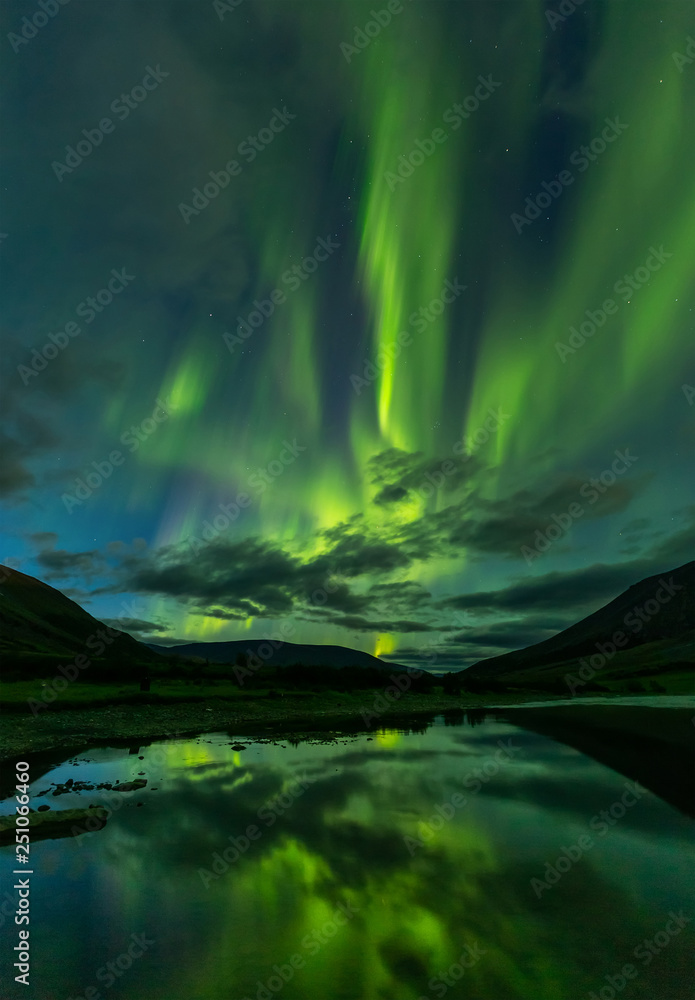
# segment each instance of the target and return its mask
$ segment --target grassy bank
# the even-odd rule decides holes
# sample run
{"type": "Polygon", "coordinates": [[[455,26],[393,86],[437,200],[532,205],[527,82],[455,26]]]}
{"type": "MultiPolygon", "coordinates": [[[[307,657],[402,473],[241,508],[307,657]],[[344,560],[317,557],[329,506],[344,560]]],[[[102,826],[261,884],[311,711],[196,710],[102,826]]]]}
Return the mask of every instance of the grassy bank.
{"type": "MultiPolygon", "coordinates": [[[[0,686],[1,725],[0,730],[0,760],[54,748],[82,748],[94,743],[140,741],[217,730],[254,732],[274,728],[278,731],[299,727],[319,729],[342,726],[387,727],[392,721],[479,709],[491,704],[498,706],[519,706],[531,702],[551,702],[570,697],[565,684],[549,689],[541,684],[511,690],[503,683],[479,692],[448,690],[441,680],[427,676],[400,693],[381,677],[379,686],[335,689],[313,683],[282,686],[283,673],[256,676],[253,683],[241,687],[216,667],[206,676],[156,677],[150,691],[141,691],[133,680],[66,683],[56,691],[56,678],[29,678],[5,681],[0,686]]],[[[678,670],[660,676],[659,688],[664,694],[692,694],[692,673],[678,670]]],[[[608,680],[600,694],[609,702],[612,696],[634,693],[635,683],[608,680]]],[[[651,693],[649,683],[639,685],[640,693],[651,693]]],[[[331,674],[334,685],[338,675],[331,674]]]]}
{"type": "MultiPolygon", "coordinates": [[[[105,692],[71,691],[71,709],[61,699],[52,710],[44,709],[35,716],[26,710],[26,700],[20,704],[24,711],[4,712],[0,742],[0,759],[16,759],[23,754],[62,747],[73,749],[104,742],[133,742],[219,730],[259,732],[265,729],[287,730],[296,727],[320,729],[343,725],[386,726],[397,720],[484,707],[491,699],[487,696],[404,693],[382,713],[375,712],[374,701],[384,692],[307,692],[283,693],[259,690],[239,693],[227,698],[204,691],[186,698],[180,692],[137,694],[131,690],[121,697],[103,704],[105,692]]],[[[494,697],[495,704],[520,704],[533,699],[516,694],[494,697]]],[[[2,689],[2,699],[15,698],[14,707],[20,709],[19,691],[7,691],[2,689]]]]}

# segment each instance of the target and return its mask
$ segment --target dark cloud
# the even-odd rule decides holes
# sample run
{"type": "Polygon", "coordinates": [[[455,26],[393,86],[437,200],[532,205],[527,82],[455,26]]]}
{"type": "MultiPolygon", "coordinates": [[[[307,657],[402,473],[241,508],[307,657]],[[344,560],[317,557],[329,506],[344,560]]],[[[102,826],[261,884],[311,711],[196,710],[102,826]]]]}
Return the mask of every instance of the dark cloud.
{"type": "Polygon", "coordinates": [[[337,625],[353,631],[399,633],[422,632],[436,631],[438,628],[420,622],[396,619],[370,620],[357,616],[342,615],[331,618],[331,624],[337,625]]]}
{"type": "Polygon", "coordinates": [[[523,581],[498,590],[461,595],[438,602],[437,607],[470,611],[475,613],[504,612],[516,613],[548,610],[584,612],[591,606],[598,607],[613,599],[629,587],[643,579],[675,567],[693,557],[680,547],[684,537],[691,537],[692,529],[685,529],[652,552],[650,559],[641,559],[613,565],[597,564],[578,570],[566,572],[554,571],[527,581],[523,581]],[[678,558],[669,558],[673,550],[677,550],[678,558]]]}
{"type": "Polygon", "coordinates": [[[662,541],[654,543],[646,554],[652,563],[666,568],[683,564],[692,559],[695,554],[695,506],[689,506],[681,512],[682,523],[680,527],[662,541]]]}
{"type": "MultiPolygon", "coordinates": [[[[4,425],[0,433],[0,497],[23,499],[28,489],[35,486],[38,481],[34,466],[35,460],[43,458],[48,451],[56,446],[60,440],[55,430],[43,416],[44,407],[37,408],[37,413],[29,413],[23,405],[16,388],[10,389],[4,387],[2,404],[0,408],[0,421],[4,425]]],[[[9,364],[6,369],[9,375],[9,364]]]]}
{"type": "Polygon", "coordinates": [[[373,485],[380,487],[373,501],[376,505],[387,506],[408,499],[414,494],[425,500],[432,497],[436,486],[445,494],[454,492],[467,482],[480,467],[479,461],[470,455],[459,457],[453,453],[445,458],[426,458],[422,452],[409,453],[393,448],[372,457],[368,463],[367,472],[373,485]]]}
{"type": "Polygon", "coordinates": [[[44,577],[47,580],[65,579],[75,577],[90,579],[104,571],[106,564],[102,553],[96,550],[73,553],[63,550],[49,549],[39,553],[36,561],[45,570],[44,577]]]}
{"type": "MultiPolygon", "coordinates": [[[[335,567],[339,566],[341,575],[356,577],[408,563],[407,557],[399,556],[397,549],[384,543],[374,543],[357,534],[334,532],[334,545],[329,553],[308,561],[303,561],[274,544],[253,537],[234,543],[219,538],[198,551],[186,545],[165,547],[155,552],[111,552],[117,564],[114,570],[119,582],[100,589],[100,593],[146,593],[172,597],[193,606],[191,610],[214,617],[231,620],[253,617],[277,617],[300,607],[317,614],[327,602],[331,615],[355,614],[379,604],[388,604],[388,589],[367,595],[353,593],[347,583],[335,577],[335,567]]],[[[416,585],[398,584],[395,591],[395,606],[404,607],[422,600],[424,591],[416,585]]],[[[82,553],[71,568],[66,558],[62,571],[80,570],[86,555],[82,553]]],[[[39,557],[54,563],[61,561],[49,552],[39,557]]]]}
{"type": "Polygon", "coordinates": [[[373,584],[368,590],[368,598],[372,601],[383,601],[388,602],[389,606],[399,605],[409,608],[414,608],[427,602],[431,599],[431,594],[419,583],[412,581],[373,584]]]}
{"type": "Polygon", "coordinates": [[[385,573],[408,566],[412,561],[411,555],[401,546],[382,540],[377,536],[372,534],[365,524],[363,516],[359,515],[350,521],[341,524],[325,532],[324,536],[331,546],[329,554],[325,557],[317,559],[314,565],[324,567],[326,571],[339,566],[342,574],[348,577],[354,577],[370,573],[385,573]]]}
{"type": "Polygon", "coordinates": [[[31,542],[41,550],[48,548],[53,549],[57,543],[58,539],[57,533],[53,532],[36,532],[27,536],[31,542]]]}
{"type": "Polygon", "coordinates": [[[398,484],[384,486],[375,497],[373,502],[378,505],[387,505],[400,502],[407,499],[409,495],[408,490],[398,484]]]}
{"type": "Polygon", "coordinates": [[[490,612],[496,611],[515,612],[573,608],[610,598],[641,578],[630,563],[613,566],[599,564],[567,573],[555,571],[528,581],[524,581],[499,590],[462,595],[441,601],[438,606],[463,610],[490,612]]]}
{"type": "Polygon", "coordinates": [[[569,476],[549,488],[526,489],[520,490],[501,500],[491,501],[476,497],[461,514],[460,523],[452,528],[448,541],[458,547],[471,548],[480,552],[498,554],[521,558],[523,546],[534,548],[537,540],[536,532],[545,533],[550,526],[555,527],[554,517],[569,517],[567,512],[572,504],[579,504],[583,512],[578,518],[569,520],[571,526],[606,517],[624,511],[653,478],[646,474],[639,477],[619,479],[610,486],[591,485],[591,477],[569,476]]]}
{"type": "Polygon", "coordinates": [[[494,647],[500,649],[517,649],[531,645],[555,635],[573,621],[565,619],[549,624],[541,618],[514,621],[499,622],[477,628],[468,628],[455,635],[450,636],[449,642],[474,647],[494,647]]]}
{"type": "Polygon", "coordinates": [[[111,627],[130,633],[166,632],[170,630],[171,626],[138,619],[122,618],[102,618],[103,623],[111,627]]]}
{"type": "Polygon", "coordinates": [[[0,495],[7,497],[27,489],[35,484],[34,474],[27,468],[25,463],[30,454],[29,450],[17,441],[2,432],[0,436],[0,495]]]}
{"type": "Polygon", "coordinates": [[[237,621],[244,621],[249,617],[255,617],[263,615],[264,610],[261,606],[254,604],[250,601],[240,601],[236,610],[227,610],[220,608],[211,608],[207,609],[203,608],[192,610],[192,614],[200,615],[205,617],[216,618],[220,620],[237,621]]]}

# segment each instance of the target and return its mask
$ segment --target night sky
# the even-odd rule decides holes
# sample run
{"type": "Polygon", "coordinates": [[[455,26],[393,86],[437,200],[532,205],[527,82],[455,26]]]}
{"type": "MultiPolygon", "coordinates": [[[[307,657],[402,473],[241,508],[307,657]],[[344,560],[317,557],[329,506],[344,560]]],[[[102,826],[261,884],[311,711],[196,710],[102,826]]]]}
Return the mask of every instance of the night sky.
{"type": "Polygon", "coordinates": [[[2,4],[3,159],[0,216],[3,294],[2,494],[5,562],[62,590],[98,617],[144,640],[163,642],[283,636],[297,642],[337,643],[444,670],[544,639],[610,600],[634,582],[692,559],[695,528],[691,467],[695,386],[692,352],[695,242],[695,5],[661,0],[560,3],[405,0],[401,3],[139,0],[38,2],[2,4]]]}

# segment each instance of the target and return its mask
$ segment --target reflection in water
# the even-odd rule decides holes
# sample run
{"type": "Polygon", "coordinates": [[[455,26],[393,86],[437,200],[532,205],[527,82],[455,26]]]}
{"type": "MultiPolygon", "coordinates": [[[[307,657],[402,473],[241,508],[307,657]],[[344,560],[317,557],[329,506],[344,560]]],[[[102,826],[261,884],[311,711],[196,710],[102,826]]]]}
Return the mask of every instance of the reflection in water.
{"type": "MultiPolygon", "coordinates": [[[[123,798],[104,830],[89,836],[36,843],[31,857],[38,876],[32,887],[33,995],[42,998],[82,997],[90,985],[108,997],[202,1000],[332,998],[339,1000],[414,1000],[444,996],[504,1000],[570,1000],[601,990],[631,961],[637,972],[624,996],[681,1000],[689,993],[692,924],[651,954],[642,943],[663,932],[671,911],[689,913],[691,822],[648,791],[576,861],[558,866],[557,859],[589,832],[591,819],[623,795],[625,778],[575,749],[514,725],[470,713],[420,732],[382,730],[333,742],[253,742],[234,752],[227,733],[154,745],[135,755],[119,750],[92,751],[79,767],[64,765],[35,782],[34,793],[53,780],[130,778],[145,770],[148,789],[123,798]],[[135,933],[152,941],[139,957],[120,961],[135,933]],[[550,865],[559,878],[539,896],[531,883],[548,875],[550,865]]],[[[73,808],[77,795],[49,801],[73,808]]],[[[2,860],[11,871],[12,857],[5,848],[2,860]]]]}

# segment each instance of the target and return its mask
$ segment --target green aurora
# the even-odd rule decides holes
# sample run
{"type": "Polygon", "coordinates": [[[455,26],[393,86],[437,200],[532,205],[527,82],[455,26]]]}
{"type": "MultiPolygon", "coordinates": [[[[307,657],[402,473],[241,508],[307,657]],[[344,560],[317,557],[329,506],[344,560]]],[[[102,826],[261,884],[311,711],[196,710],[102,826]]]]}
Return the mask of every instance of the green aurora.
{"type": "MultiPolygon", "coordinates": [[[[76,597],[97,617],[140,621],[133,634],[165,641],[266,636],[290,621],[295,641],[335,642],[412,660],[434,648],[444,668],[548,636],[636,580],[686,559],[695,523],[685,459],[692,434],[691,361],[695,235],[694,66],[681,58],[695,29],[692,4],[587,2],[556,25],[538,0],[493,3],[405,2],[361,49],[356,43],[373,7],[353,2],[326,4],[249,0],[229,10],[184,2],[145,8],[126,0],[109,14],[74,3],[2,69],[16,149],[6,155],[5,246],[7,281],[5,474],[7,558],[76,597]],[[169,74],[81,163],[58,180],[53,165],[155,64],[169,74]],[[121,266],[135,279],[42,368],[35,354],[121,266]],[[537,538],[625,451],[634,458],[545,553],[533,547],[537,538]],[[527,599],[507,608],[518,628],[503,633],[498,615],[485,608],[471,621],[441,603],[455,596],[521,587],[527,599]],[[235,159],[242,169],[212,196],[194,196],[235,159]],[[540,594],[565,579],[555,603],[540,594]],[[101,476],[115,449],[124,461],[101,476]],[[163,401],[162,422],[148,419],[163,401]]],[[[18,5],[5,7],[6,33],[21,19],[18,5]]]]}

